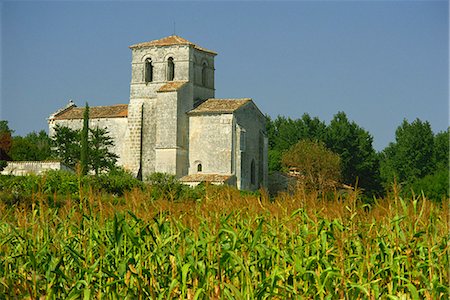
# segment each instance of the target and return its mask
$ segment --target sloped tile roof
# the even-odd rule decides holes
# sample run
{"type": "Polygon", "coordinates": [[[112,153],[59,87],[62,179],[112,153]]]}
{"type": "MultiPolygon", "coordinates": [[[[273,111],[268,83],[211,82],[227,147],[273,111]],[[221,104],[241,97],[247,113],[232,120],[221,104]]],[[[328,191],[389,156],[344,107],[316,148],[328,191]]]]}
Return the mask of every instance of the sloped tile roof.
{"type": "Polygon", "coordinates": [[[213,174],[205,174],[200,173],[196,174],[193,174],[187,175],[181,178],[180,179],[181,182],[215,182],[224,183],[232,177],[233,175],[213,174]]]}
{"type": "Polygon", "coordinates": [[[188,82],[186,81],[171,81],[173,82],[169,82],[158,89],[158,92],[169,92],[176,91],[186,84],[188,82]]]}
{"type": "Polygon", "coordinates": [[[145,42],[132,45],[128,48],[134,49],[135,48],[152,47],[165,46],[182,45],[186,45],[191,46],[195,49],[212,54],[217,55],[217,53],[213,51],[203,48],[179,36],[175,35],[172,35],[161,39],[149,41],[150,42],[145,42]]]}
{"type": "MultiPolygon", "coordinates": [[[[93,119],[98,118],[120,118],[128,116],[128,104],[116,104],[118,105],[104,106],[97,106],[89,108],[89,118],[93,119]]],[[[84,111],[85,107],[79,107],[73,106],[53,116],[53,120],[77,119],[83,119],[84,111]]]]}
{"type": "Polygon", "coordinates": [[[221,99],[211,98],[213,99],[208,99],[197,107],[189,112],[189,114],[213,113],[231,113],[242,107],[244,105],[252,101],[250,98],[232,99],[221,99]]]}

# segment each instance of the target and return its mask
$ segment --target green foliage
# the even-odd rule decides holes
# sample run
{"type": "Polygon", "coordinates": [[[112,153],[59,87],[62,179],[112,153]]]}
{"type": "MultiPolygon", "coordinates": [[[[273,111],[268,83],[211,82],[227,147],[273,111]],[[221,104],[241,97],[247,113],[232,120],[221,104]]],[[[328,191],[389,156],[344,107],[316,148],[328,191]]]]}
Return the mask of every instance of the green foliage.
{"type": "Polygon", "coordinates": [[[55,193],[65,195],[76,195],[79,191],[78,177],[75,173],[66,171],[58,170],[59,171],[54,170],[50,170],[45,173],[42,177],[41,182],[42,188],[42,192],[49,194],[53,194],[55,193]]]}
{"type": "Polygon", "coordinates": [[[33,194],[40,193],[51,195],[66,195],[78,197],[81,188],[85,193],[92,189],[92,190],[114,195],[121,196],[126,192],[130,191],[136,188],[140,189],[144,189],[144,184],[129,173],[121,169],[113,169],[110,173],[97,176],[86,175],[80,178],[75,173],[66,171],[56,171],[52,170],[48,171],[42,176],[33,175],[21,176],[10,176],[0,175],[0,200],[5,201],[10,204],[23,202],[23,199],[31,199],[33,194]],[[4,200],[8,197],[8,201],[4,200]],[[5,195],[11,195],[10,197],[5,195]]]}
{"type": "Polygon", "coordinates": [[[343,182],[350,185],[354,185],[358,182],[358,187],[364,190],[368,194],[378,193],[381,189],[379,170],[379,162],[378,157],[372,145],[373,138],[369,133],[360,127],[354,122],[350,122],[344,112],[338,112],[328,126],[317,118],[312,118],[307,114],[303,115],[301,119],[294,120],[278,116],[274,121],[268,118],[267,125],[267,130],[269,141],[269,171],[280,171],[282,167],[281,160],[282,154],[295,144],[300,140],[308,140],[324,142],[327,147],[341,157],[341,177],[343,182]]]}
{"type": "Polygon", "coordinates": [[[41,130],[39,133],[33,132],[28,134],[24,137],[18,136],[13,136],[12,146],[10,151],[10,155],[13,160],[18,161],[40,161],[44,160],[51,159],[51,140],[45,131],[41,130]]]}
{"type": "MultiPolygon", "coordinates": [[[[93,170],[97,176],[100,172],[114,169],[118,156],[114,153],[110,152],[109,150],[114,144],[113,139],[109,136],[109,132],[105,129],[97,127],[89,130],[88,146],[89,150],[87,159],[88,169],[93,170]]],[[[52,143],[54,150],[55,156],[68,166],[74,168],[77,163],[81,163],[81,133],[79,130],[75,130],[57,125],[55,128],[55,133],[52,139],[52,143]]]]}
{"type": "Polygon", "coordinates": [[[7,165],[7,161],[3,160],[0,160],[0,171],[2,171],[7,165]]]}
{"type": "MultiPolygon", "coordinates": [[[[440,206],[430,206],[427,201],[408,201],[397,198],[392,216],[385,216],[386,221],[371,218],[363,219],[363,208],[349,208],[351,217],[325,218],[317,212],[309,212],[302,208],[276,216],[267,211],[261,214],[237,210],[227,214],[219,210],[202,211],[202,202],[185,211],[186,217],[174,217],[170,212],[177,203],[154,216],[145,218],[146,212],[120,211],[107,215],[90,207],[84,209],[74,205],[60,209],[38,204],[27,210],[17,209],[3,210],[0,219],[1,260],[0,265],[0,295],[6,299],[92,299],[348,299],[449,299],[449,264],[448,247],[449,239],[446,216],[439,213],[440,206]],[[191,227],[183,222],[192,214],[200,214],[200,223],[191,227]]],[[[273,209],[274,205],[263,203],[273,209]]]]}
{"type": "Polygon", "coordinates": [[[156,199],[161,198],[166,198],[173,201],[179,199],[182,194],[183,190],[185,186],[178,181],[175,176],[165,173],[156,172],[148,176],[147,181],[151,188],[152,197],[156,199]]]}
{"type": "Polygon", "coordinates": [[[417,179],[422,178],[426,175],[432,173],[435,167],[434,158],[434,136],[429,123],[417,119],[410,124],[405,119],[402,124],[396,129],[396,139],[395,143],[391,143],[384,151],[383,172],[383,178],[387,181],[394,177],[401,183],[412,183],[417,179]]]}
{"type": "Polygon", "coordinates": [[[349,121],[345,113],[340,112],[334,116],[327,129],[326,142],[326,146],[341,157],[342,175],[343,182],[354,187],[357,182],[358,187],[370,193],[377,192],[381,189],[379,173],[379,164],[378,157],[372,145],[373,139],[369,133],[360,127],[354,122],[349,121]]]}
{"type": "Polygon", "coordinates": [[[115,195],[122,196],[125,192],[130,191],[134,189],[144,189],[144,185],[143,182],[137,179],[130,173],[126,171],[121,168],[114,168],[108,173],[101,174],[97,176],[86,176],[83,183],[91,187],[95,190],[104,192],[115,195]]]}
{"type": "Polygon", "coordinates": [[[0,176],[0,200],[6,204],[31,204],[32,199],[36,198],[33,195],[41,193],[51,195],[57,194],[60,195],[76,195],[79,191],[78,178],[74,173],[65,171],[57,171],[51,170],[46,172],[43,176],[34,175],[20,176],[0,176]]]}
{"type": "Polygon", "coordinates": [[[445,131],[443,131],[436,134],[434,138],[434,160],[436,165],[436,169],[447,168],[448,170],[449,162],[449,152],[450,128],[449,128],[445,131]]]}
{"type": "Polygon", "coordinates": [[[317,118],[311,118],[308,114],[304,114],[301,119],[294,120],[290,118],[279,116],[273,121],[268,115],[266,126],[269,143],[269,171],[281,171],[281,154],[302,139],[322,140],[325,134],[326,126],[324,123],[317,118]]]}
{"type": "Polygon", "coordinates": [[[283,170],[282,169],[282,162],[281,164],[282,157],[282,153],[284,153],[280,150],[270,149],[268,151],[268,167],[270,172],[279,171],[283,170]]]}
{"type": "MultiPolygon", "coordinates": [[[[86,104],[83,115],[83,126],[81,131],[80,140],[80,152],[81,150],[80,157],[80,166],[81,174],[85,176],[88,172],[89,164],[89,141],[88,143],[89,137],[89,107],[87,101],[86,104]]],[[[96,174],[98,173],[98,169],[96,169],[96,174]]]]}
{"type": "Polygon", "coordinates": [[[413,191],[417,193],[422,192],[431,199],[439,201],[449,197],[448,185],[449,179],[449,130],[434,135],[432,131],[429,123],[417,119],[409,124],[405,119],[396,131],[396,141],[392,143],[380,153],[381,169],[381,174],[386,188],[395,181],[403,187],[401,192],[405,197],[409,197],[413,195],[413,191]]]}
{"type": "Polygon", "coordinates": [[[441,201],[449,198],[449,172],[448,168],[442,168],[432,174],[427,175],[422,178],[416,180],[409,185],[405,189],[405,196],[412,196],[413,192],[418,193],[422,193],[428,199],[436,201],[441,201]]]}
{"type": "Polygon", "coordinates": [[[325,147],[324,143],[307,140],[301,140],[284,153],[282,158],[282,162],[285,167],[294,167],[298,174],[299,179],[308,190],[325,191],[331,190],[337,186],[340,178],[340,157],[325,147]]]}
{"type": "Polygon", "coordinates": [[[105,129],[96,127],[90,130],[89,149],[89,165],[91,170],[95,170],[94,171],[97,176],[101,171],[111,170],[114,169],[116,163],[118,158],[116,154],[109,151],[110,147],[114,146],[113,139],[109,136],[109,132],[105,129]]]}
{"type": "Polygon", "coordinates": [[[81,148],[80,147],[80,130],[74,130],[68,127],[56,125],[54,134],[52,138],[52,146],[54,154],[59,160],[67,166],[74,168],[79,161],[81,148]]]}

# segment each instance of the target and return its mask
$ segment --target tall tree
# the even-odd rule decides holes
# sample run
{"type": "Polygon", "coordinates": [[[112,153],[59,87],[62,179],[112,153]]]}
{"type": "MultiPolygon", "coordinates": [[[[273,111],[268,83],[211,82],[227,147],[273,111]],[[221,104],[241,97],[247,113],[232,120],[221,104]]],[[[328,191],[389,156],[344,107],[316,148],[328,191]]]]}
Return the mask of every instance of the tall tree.
{"type": "Polygon", "coordinates": [[[115,165],[117,161],[118,156],[114,153],[110,152],[109,150],[114,144],[113,140],[108,134],[108,130],[96,127],[90,130],[90,140],[89,147],[90,145],[89,160],[89,166],[95,173],[97,176],[100,171],[112,169],[115,165]]]}
{"type": "Polygon", "coordinates": [[[435,168],[434,145],[434,136],[429,123],[417,119],[411,123],[406,120],[397,128],[396,133],[395,142],[390,144],[383,152],[382,171],[382,176],[384,180],[388,182],[395,177],[399,183],[405,182],[410,183],[433,172],[435,168]]]}
{"type": "Polygon", "coordinates": [[[379,173],[379,162],[378,157],[372,145],[373,139],[369,133],[354,122],[350,122],[344,112],[339,112],[334,117],[327,128],[326,139],[326,146],[341,157],[342,175],[343,182],[350,185],[354,185],[357,183],[359,187],[369,192],[377,192],[381,189],[379,173]]]}
{"type": "Polygon", "coordinates": [[[282,169],[281,161],[282,153],[286,151],[300,140],[307,139],[318,141],[322,141],[325,134],[326,126],[324,122],[320,121],[317,117],[311,118],[308,114],[304,114],[301,119],[292,119],[279,116],[274,120],[267,116],[267,130],[269,142],[269,149],[268,153],[269,159],[269,171],[278,171],[282,169]]]}
{"type": "Polygon", "coordinates": [[[449,152],[450,128],[449,128],[445,131],[443,131],[436,134],[434,140],[434,158],[436,166],[436,169],[442,169],[444,168],[448,170],[449,164],[449,152]]]}
{"type": "Polygon", "coordinates": [[[85,176],[88,172],[89,164],[89,145],[88,141],[89,137],[89,107],[87,101],[86,103],[83,118],[83,127],[81,133],[81,155],[80,160],[81,174],[85,176]]]}
{"type": "Polygon", "coordinates": [[[74,168],[79,161],[80,157],[80,131],[71,129],[67,127],[56,125],[55,129],[55,133],[52,138],[52,145],[54,156],[58,158],[67,166],[74,168]]]}

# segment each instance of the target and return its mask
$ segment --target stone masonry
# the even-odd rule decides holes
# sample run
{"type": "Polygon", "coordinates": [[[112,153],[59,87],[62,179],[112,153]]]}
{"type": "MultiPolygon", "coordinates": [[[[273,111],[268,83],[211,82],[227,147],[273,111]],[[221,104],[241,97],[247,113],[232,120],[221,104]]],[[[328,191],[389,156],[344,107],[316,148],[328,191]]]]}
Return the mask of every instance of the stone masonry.
{"type": "MultiPolygon", "coordinates": [[[[267,186],[267,139],[265,129],[265,118],[251,99],[214,99],[214,58],[217,53],[198,46],[178,36],[170,36],[162,39],[137,44],[130,46],[132,52],[130,94],[129,103],[103,107],[91,107],[90,126],[99,126],[108,130],[115,143],[113,150],[119,157],[119,164],[136,176],[145,179],[154,172],[163,172],[176,175],[182,181],[192,185],[205,181],[221,184],[225,183],[234,185],[241,189],[253,190],[267,186]]],[[[49,119],[49,134],[53,134],[55,125],[66,126],[77,129],[82,127],[82,109],[72,103],[51,115],[49,119]]]]}

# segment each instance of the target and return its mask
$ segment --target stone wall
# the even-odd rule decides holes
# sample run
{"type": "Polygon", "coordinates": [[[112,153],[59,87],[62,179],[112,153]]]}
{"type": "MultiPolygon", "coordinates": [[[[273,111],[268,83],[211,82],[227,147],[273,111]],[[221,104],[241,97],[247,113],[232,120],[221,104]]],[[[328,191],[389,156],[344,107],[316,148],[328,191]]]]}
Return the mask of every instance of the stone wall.
{"type": "Polygon", "coordinates": [[[202,164],[202,173],[227,174],[232,174],[233,136],[233,114],[205,114],[201,115],[191,115],[189,119],[189,125],[190,129],[189,136],[189,174],[193,174],[197,173],[198,164],[202,164]]]}
{"type": "Polygon", "coordinates": [[[145,179],[151,174],[155,172],[155,154],[156,132],[156,121],[157,111],[156,98],[154,99],[145,99],[143,102],[143,116],[142,141],[142,178],[145,179]]]}
{"type": "Polygon", "coordinates": [[[238,188],[245,189],[254,190],[267,185],[267,139],[265,131],[265,118],[253,103],[251,102],[235,112],[236,124],[238,125],[236,128],[237,132],[236,137],[239,144],[237,156],[240,156],[240,182],[238,182],[238,188]],[[255,164],[254,182],[252,184],[251,175],[251,166],[253,160],[255,164]]]}
{"type": "Polygon", "coordinates": [[[10,175],[21,176],[33,174],[37,175],[41,175],[47,171],[52,170],[64,170],[73,172],[73,170],[67,167],[60,162],[56,161],[16,161],[14,162],[8,162],[8,164],[5,168],[1,173],[3,175],[10,175]]]}

